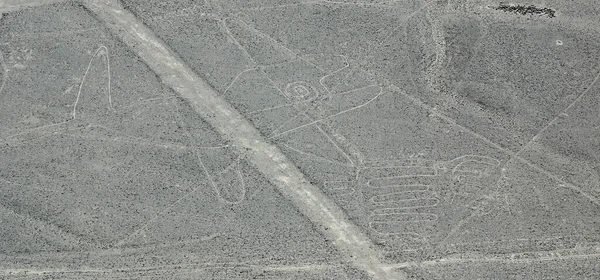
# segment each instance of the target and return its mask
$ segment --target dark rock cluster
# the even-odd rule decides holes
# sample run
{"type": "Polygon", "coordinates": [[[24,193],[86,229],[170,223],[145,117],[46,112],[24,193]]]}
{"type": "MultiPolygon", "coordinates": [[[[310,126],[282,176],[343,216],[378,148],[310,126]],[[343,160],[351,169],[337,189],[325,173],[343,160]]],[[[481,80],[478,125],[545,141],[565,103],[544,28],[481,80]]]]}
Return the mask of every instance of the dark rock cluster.
{"type": "Polygon", "coordinates": [[[515,5],[501,4],[493,9],[500,10],[507,12],[511,12],[523,15],[532,14],[541,15],[545,15],[551,18],[555,17],[555,11],[549,8],[539,8],[532,5],[527,6],[523,5],[515,5]]]}

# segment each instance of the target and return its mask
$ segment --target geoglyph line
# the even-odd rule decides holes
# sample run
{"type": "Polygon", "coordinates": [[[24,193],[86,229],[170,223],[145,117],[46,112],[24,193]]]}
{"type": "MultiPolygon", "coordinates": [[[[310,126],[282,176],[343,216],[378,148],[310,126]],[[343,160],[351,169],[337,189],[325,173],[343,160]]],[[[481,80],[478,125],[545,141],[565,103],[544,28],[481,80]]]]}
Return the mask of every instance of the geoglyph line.
{"type": "Polygon", "coordinates": [[[45,5],[49,5],[64,2],[71,1],[73,0],[4,0],[0,2],[0,12],[12,12],[32,7],[42,6],[45,5]]]}
{"type": "Polygon", "coordinates": [[[78,88],[78,92],[75,103],[74,102],[72,116],[74,120],[76,117],[77,107],[81,94],[82,89],[85,83],[86,78],[92,66],[94,60],[98,57],[104,55],[106,60],[108,80],[108,100],[110,109],[113,110],[111,94],[111,80],[110,65],[109,54],[108,50],[106,46],[100,46],[94,53],[91,58],[88,64],[85,72],[78,88]]]}
{"type": "Polygon", "coordinates": [[[355,225],[350,222],[342,210],[314,185],[310,184],[295,165],[291,163],[277,147],[270,143],[238,112],[178,57],[170,50],[168,46],[130,12],[126,10],[115,0],[90,0],[84,2],[85,7],[99,18],[155,72],[163,82],[174,89],[179,95],[190,103],[196,112],[200,115],[231,143],[238,151],[276,186],[280,193],[292,201],[298,208],[340,252],[346,262],[367,273],[374,279],[407,279],[401,272],[388,269],[381,260],[382,254],[371,240],[355,225]]]}
{"type": "Polygon", "coordinates": [[[330,264],[315,265],[311,264],[279,265],[263,265],[240,263],[209,263],[205,264],[186,265],[184,264],[174,265],[166,265],[151,267],[127,267],[106,269],[102,268],[76,269],[50,268],[34,268],[0,269],[0,275],[8,276],[31,275],[37,275],[70,274],[74,275],[83,274],[87,275],[100,274],[105,275],[124,274],[130,276],[142,275],[145,273],[153,272],[169,274],[178,271],[187,271],[191,272],[196,271],[219,270],[230,268],[236,269],[241,271],[253,269],[254,270],[274,272],[289,272],[312,271],[322,271],[338,269],[338,266],[330,264]]]}

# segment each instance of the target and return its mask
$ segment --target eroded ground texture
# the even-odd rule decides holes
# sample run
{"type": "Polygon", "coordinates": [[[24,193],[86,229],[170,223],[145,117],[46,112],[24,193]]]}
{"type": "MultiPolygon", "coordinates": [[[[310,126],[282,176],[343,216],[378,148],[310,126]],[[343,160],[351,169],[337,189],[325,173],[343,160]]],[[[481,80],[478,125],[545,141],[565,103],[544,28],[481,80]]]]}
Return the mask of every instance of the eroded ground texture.
{"type": "Polygon", "coordinates": [[[592,0],[549,0],[527,3],[481,0],[50,0],[0,0],[0,279],[600,279],[600,6],[592,0]]]}

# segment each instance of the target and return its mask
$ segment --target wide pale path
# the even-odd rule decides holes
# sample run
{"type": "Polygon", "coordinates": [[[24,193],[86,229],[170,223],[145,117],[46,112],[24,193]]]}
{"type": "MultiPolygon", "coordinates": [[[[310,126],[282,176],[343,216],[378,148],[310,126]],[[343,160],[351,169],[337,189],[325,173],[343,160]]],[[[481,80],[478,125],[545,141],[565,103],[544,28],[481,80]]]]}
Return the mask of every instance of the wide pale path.
{"type": "Polygon", "coordinates": [[[295,205],[328,239],[334,245],[349,264],[371,275],[373,279],[406,279],[406,277],[382,263],[382,254],[370,239],[355,225],[350,222],[343,211],[318,188],[308,182],[296,166],[274,145],[268,142],[251,123],[250,123],[189,67],[159,38],[147,27],[131,13],[122,7],[118,1],[112,0],[84,0],[86,8],[93,12],[161,78],[163,82],[191,104],[195,111],[199,114],[228,140],[232,146],[273,183],[283,195],[292,201],[295,205]]]}

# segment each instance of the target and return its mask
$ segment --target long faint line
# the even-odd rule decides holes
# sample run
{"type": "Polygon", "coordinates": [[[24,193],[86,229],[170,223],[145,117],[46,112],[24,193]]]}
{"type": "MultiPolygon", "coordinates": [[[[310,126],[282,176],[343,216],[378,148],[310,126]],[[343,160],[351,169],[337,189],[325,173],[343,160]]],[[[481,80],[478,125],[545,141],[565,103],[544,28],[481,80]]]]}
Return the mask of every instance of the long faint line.
{"type": "Polygon", "coordinates": [[[432,0],[421,6],[414,11],[405,18],[401,21],[403,22],[398,23],[396,27],[378,42],[376,42],[380,45],[384,42],[396,32],[399,28],[404,26],[404,22],[405,23],[410,19],[419,13],[424,9],[428,7],[432,4],[436,2],[438,0],[432,0]]]}
{"type": "MultiPolygon", "coordinates": [[[[153,222],[155,221],[178,204],[184,199],[188,197],[194,193],[204,185],[200,184],[199,185],[187,193],[183,195],[175,201],[156,214],[150,219],[141,224],[135,231],[123,238],[119,241],[115,243],[113,247],[119,247],[123,245],[130,239],[137,234],[143,230],[153,222]]],[[[201,160],[200,163],[203,169],[206,169],[201,160]]]]}
{"type": "Polygon", "coordinates": [[[513,156],[517,156],[525,150],[534,142],[549,128],[557,122],[562,116],[566,116],[568,111],[584,97],[591,89],[600,78],[600,71],[594,79],[584,91],[573,101],[547,124],[533,137],[513,156]]]}
{"type": "Polygon", "coordinates": [[[100,273],[104,274],[109,273],[141,273],[147,271],[169,272],[173,271],[188,270],[192,271],[199,270],[237,268],[243,270],[248,268],[267,271],[291,272],[298,271],[316,271],[334,269],[339,268],[339,265],[331,264],[302,264],[304,263],[285,265],[267,265],[253,264],[241,262],[237,263],[220,263],[210,262],[205,264],[193,264],[188,265],[182,264],[171,265],[151,266],[129,267],[103,269],[99,268],[79,269],[45,268],[17,269],[4,269],[0,270],[0,275],[17,275],[21,274],[36,275],[67,274],[92,273],[100,273]]]}
{"type": "Polygon", "coordinates": [[[0,52],[0,65],[2,69],[0,69],[2,72],[3,70],[2,77],[2,81],[0,85],[0,97],[7,81],[8,71],[7,67],[6,66],[2,52],[0,52]]]}

